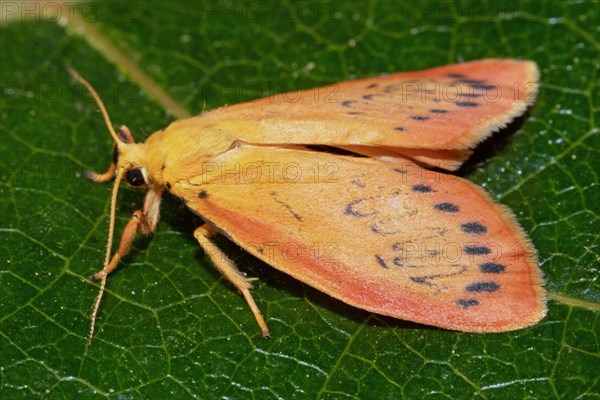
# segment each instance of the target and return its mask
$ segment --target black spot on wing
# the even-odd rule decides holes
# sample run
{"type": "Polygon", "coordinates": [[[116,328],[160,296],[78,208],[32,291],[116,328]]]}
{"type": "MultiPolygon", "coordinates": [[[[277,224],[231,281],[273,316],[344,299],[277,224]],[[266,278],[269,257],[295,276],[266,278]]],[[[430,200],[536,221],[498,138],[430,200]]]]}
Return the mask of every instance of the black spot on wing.
{"type": "MultiPolygon", "coordinates": [[[[440,286],[436,281],[441,278],[446,278],[460,275],[465,273],[468,269],[468,265],[454,265],[452,270],[444,273],[431,275],[421,276],[409,276],[409,279],[416,283],[423,284],[423,285],[432,286],[445,287],[444,285],[440,286]]],[[[405,267],[414,268],[422,271],[426,267],[419,265],[408,265],[405,267]]]]}
{"type": "Polygon", "coordinates": [[[475,299],[460,299],[457,301],[457,305],[462,308],[465,309],[470,308],[468,307],[478,306],[480,305],[479,301],[475,299]]]}
{"type": "Polygon", "coordinates": [[[383,258],[379,255],[375,255],[376,260],[379,265],[383,268],[386,269],[388,269],[388,267],[383,258]]]}
{"type": "Polygon", "coordinates": [[[351,111],[353,112],[347,112],[347,114],[352,115],[362,115],[365,113],[361,112],[351,111]]]}
{"type": "Polygon", "coordinates": [[[462,101],[454,103],[457,105],[457,106],[465,108],[472,108],[479,107],[480,104],[474,102],[466,101],[462,101]]]}
{"type": "Polygon", "coordinates": [[[351,107],[349,106],[353,103],[355,103],[358,101],[354,100],[345,100],[340,103],[340,105],[346,107],[351,107]]]}
{"type": "Polygon", "coordinates": [[[355,210],[355,207],[359,205],[362,202],[368,198],[361,198],[356,200],[352,201],[346,205],[343,211],[344,214],[350,216],[363,218],[377,214],[377,211],[366,213],[355,210]]]}
{"type": "Polygon", "coordinates": [[[410,118],[417,121],[424,121],[429,120],[429,117],[416,115],[412,115],[408,117],[410,118]]]}
{"type": "Polygon", "coordinates": [[[466,78],[467,77],[463,74],[457,73],[448,73],[446,76],[451,78],[458,79],[466,78]]]}
{"type": "Polygon", "coordinates": [[[271,192],[270,194],[275,202],[276,202],[284,207],[297,221],[302,222],[303,222],[303,218],[297,213],[296,213],[290,205],[283,201],[277,198],[277,193],[275,192],[271,192]]]}
{"type": "Polygon", "coordinates": [[[434,190],[430,187],[432,186],[421,184],[417,184],[412,186],[412,191],[417,192],[426,193],[430,192],[434,192],[434,190]]]}
{"type": "Polygon", "coordinates": [[[430,109],[429,111],[430,113],[441,114],[448,113],[449,111],[450,110],[440,109],[430,109]]]}
{"type": "Polygon", "coordinates": [[[446,202],[435,204],[434,208],[441,212],[454,213],[459,212],[460,210],[458,206],[454,204],[446,202]]]}
{"type": "Polygon", "coordinates": [[[492,252],[490,248],[483,246],[465,246],[464,249],[465,253],[469,255],[486,255],[491,253],[492,252]]]}
{"type": "Polygon", "coordinates": [[[426,250],[427,255],[434,257],[438,256],[442,254],[442,252],[438,250],[426,250]]]}
{"type": "Polygon", "coordinates": [[[374,96],[377,96],[377,94],[366,94],[368,95],[363,95],[362,98],[366,100],[372,100],[374,96]]]}
{"type": "Polygon", "coordinates": [[[384,85],[383,91],[386,93],[390,94],[394,94],[402,90],[402,85],[400,84],[390,84],[385,86],[384,85]]]}
{"type": "Polygon", "coordinates": [[[461,225],[461,229],[466,233],[478,234],[482,234],[487,232],[487,227],[477,222],[470,222],[461,225]]]}
{"type": "Polygon", "coordinates": [[[404,127],[395,127],[394,130],[402,132],[406,130],[404,127]]]}
{"type": "Polygon", "coordinates": [[[208,193],[205,191],[207,190],[201,190],[198,194],[198,198],[203,199],[209,198],[207,197],[209,196],[208,193]]]}
{"type": "Polygon", "coordinates": [[[408,171],[401,168],[393,168],[393,171],[400,174],[407,174],[408,172],[408,171]]]}
{"type": "Polygon", "coordinates": [[[493,263],[489,262],[491,263],[484,263],[479,265],[479,268],[482,273],[500,273],[505,272],[506,268],[503,264],[493,263]]]}
{"type": "Polygon", "coordinates": [[[373,83],[366,87],[366,89],[370,89],[374,88],[378,86],[377,84],[373,83]]]}
{"type": "Polygon", "coordinates": [[[410,276],[410,280],[418,284],[424,285],[427,286],[433,286],[433,285],[428,279],[424,277],[420,277],[410,276]]]}
{"type": "Polygon", "coordinates": [[[366,188],[367,185],[359,180],[355,179],[351,180],[350,179],[350,184],[351,184],[358,187],[362,189],[366,188]]]}
{"type": "MultiPolygon", "coordinates": [[[[390,231],[384,230],[385,228],[385,224],[382,224],[379,220],[378,222],[372,223],[369,228],[374,233],[384,236],[394,235],[399,233],[399,231],[390,231]]],[[[375,214],[378,212],[375,212],[371,214],[375,214]]]]}
{"type": "Polygon", "coordinates": [[[485,83],[485,80],[477,79],[458,79],[457,82],[470,85],[478,84],[482,84],[485,83]]]}
{"type": "Polygon", "coordinates": [[[403,263],[405,262],[406,258],[401,256],[395,256],[392,261],[395,266],[399,267],[403,267],[404,265],[403,263]]]}
{"type": "Polygon", "coordinates": [[[476,282],[472,284],[466,286],[465,289],[467,292],[476,293],[488,292],[489,293],[494,292],[500,289],[500,287],[496,282],[490,281],[488,282],[476,282]]]}
{"type": "Polygon", "coordinates": [[[475,84],[470,84],[469,86],[474,89],[486,90],[491,90],[496,88],[496,86],[492,84],[478,83],[473,83],[475,84]]]}

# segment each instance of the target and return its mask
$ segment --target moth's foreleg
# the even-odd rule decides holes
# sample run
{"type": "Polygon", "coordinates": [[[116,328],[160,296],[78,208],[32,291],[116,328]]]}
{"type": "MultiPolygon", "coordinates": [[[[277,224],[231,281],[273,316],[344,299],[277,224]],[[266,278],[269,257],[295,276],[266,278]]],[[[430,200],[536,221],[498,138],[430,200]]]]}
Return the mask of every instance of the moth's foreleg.
{"type": "MultiPolygon", "coordinates": [[[[144,234],[149,234],[154,232],[158,223],[162,190],[150,189],[147,193],[144,205],[144,209],[135,211],[123,231],[118,249],[112,258],[106,270],[107,275],[111,273],[116,267],[122,258],[126,256],[130,250],[132,242],[135,238],[137,232],[144,234]]],[[[95,282],[101,280],[104,274],[104,269],[103,269],[88,278],[95,282]]]]}
{"type": "MultiPolygon", "coordinates": [[[[85,175],[89,179],[95,182],[99,182],[100,183],[109,181],[115,177],[116,167],[117,162],[118,158],[118,151],[117,144],[116,141],[113,145],[113,151],[112,160],[106,172],[102,173],[98,173],[91,171],[86,171],[85,175]]],[[[136,143],[128,128],[124,125],[120,127],[120,128],[117,134],[121,140],[125,143],[136,143]]]]}
{"type": "MultiPolygon", "coordinates": [[[[130,250],[133,241],[137,232],[149,231],[149,227],[148,222],[142,210],[136,210],[133,214],[123,231],[118,249],[112,258],[106,270],[107,275],[111,273],[116,267],[122,258],[126,256],[130,250]]],[[[101,280],[104,273],[104,268],[88,278],[95,282],[101,280]]]]}
{"type": "MultiPolygon", "coordinates": [[[[97,173],[93,171],[86,171],[85,176],[89,179],[95,182],[101,183],[109,181],[115,177],[116,168],[116,164],[113,160],[110,164],[106,172],[102,173],[97,173]]],[[[116,151],[116,143],[113,146],[113,155],[116,151]]]]}
{"type": "Polygon", "coordinates": [[[202,248],[220,272],[241,292],[252,312],[262,332],[263,337],[268,338],[270,337],[269,329],[250,292],[252,286],[248,279],[243,276],[238,270],[235,265],[209,238],[217,232],[210,225],[205,224],[194,230],[194,236],[202,248]]]}

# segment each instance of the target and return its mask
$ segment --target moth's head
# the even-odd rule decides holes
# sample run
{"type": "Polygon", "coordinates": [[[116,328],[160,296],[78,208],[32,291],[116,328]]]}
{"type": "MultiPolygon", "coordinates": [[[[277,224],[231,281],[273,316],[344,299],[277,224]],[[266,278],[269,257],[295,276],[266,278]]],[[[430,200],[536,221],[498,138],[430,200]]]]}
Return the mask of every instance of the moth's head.
{"type": "Polygon", "coordinates": [[[143,187],[147,188],[153,186],[155,183],[148,171],[148,159],[145,147],[143,143],[135,143],[131,134],[126,126],[121,126],[117,134],[119,141],[114,144],[113,151],[113,162],[115,166],[115,174],[122,180],[135,187],[143,187]]]}
{"type": "Polygon", "coordinates": [[[148,157],[145,144],[135,142],[129,130],[126,126],[122,126],[117,132],[117,140],[113,143],[112,160],[108,170],[104,173],[100,174],[90,171],[86,171],[86,176],[90,179],[97,182],[105,182],[115,177],[117,181],[125,181],[130,185],[135,187],[150,188],[156,183],[149,172],[148,163],[148,157]]]}

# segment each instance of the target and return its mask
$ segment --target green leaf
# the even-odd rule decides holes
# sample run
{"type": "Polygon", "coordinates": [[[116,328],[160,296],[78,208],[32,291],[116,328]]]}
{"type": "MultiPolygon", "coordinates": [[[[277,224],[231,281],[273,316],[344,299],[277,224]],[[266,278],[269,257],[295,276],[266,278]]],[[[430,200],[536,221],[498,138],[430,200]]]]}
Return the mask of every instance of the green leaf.
{"type": "MultiPolygon", "coordinates": [[[[0,397],[4,399],[37,398],[178,398],[274,398],[549,399],[599,398],[598,365],[600,361],[599,198],[600,149],[598,72],[600,55],[598,2],[296,2],[89,2],[53,10],[48,3],[1,2],[1,150],[0,397]],[[111,139],[93,101],[67,74],[66,65],[76,67],[100,92],[115,124],[127,124],[139,141],[165,126],[185,111],[194,113],[275,93],[390,72],[410,70],[487,57],[532,59],[540,65],[542,85],[539,98],[526,116],[482,145],[459,174],[485,187],[499,202],[511,208],[537,248],[550,297],[548,316],[534,327],[510,333],[480,335],[446,331],[374,315],[349,307],[265,265],[222,238],[218,243],[246,274],[258,277],[253,293],[272,329],[273,339],[263,340],[244,301],[208,261],[190,233],[202,222],[176,199],[166,196],[158,231],[151,238],[138,237],[131,253],[109,278],[92,347],[85,347],[90,312],[98,287],[85,278],[102,267],[107,233],[110,187],[83,179],[84,170],[104,170],[110,161],[111,139]],[[173,108],[166,103],[169,96],[181,106],[173,108]]],[[[142,193],[124,186],[119,193],[116,233],[121,231],[133,211],[141,207],[142,193]]]]}

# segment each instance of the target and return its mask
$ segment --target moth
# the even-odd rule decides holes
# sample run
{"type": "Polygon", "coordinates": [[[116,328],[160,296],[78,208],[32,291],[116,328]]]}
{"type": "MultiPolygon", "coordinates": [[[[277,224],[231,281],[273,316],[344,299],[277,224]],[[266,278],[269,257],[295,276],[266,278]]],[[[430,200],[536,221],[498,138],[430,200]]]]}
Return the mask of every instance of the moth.
{"type": "Polygon", "coordinates": [[[250,291],[251,283],[213,242],[213,235],[221,233],[263,262],[343,302],[370,312],[447,329],[468,332],[500,332],[524,328],[538,322],[546,313],[542,274],[538,265],[536,251],[508,208],[494,202],[480,187],[445,171],[455,171],[481,142],[525,112],[537,95],[539,74],[536,64],[530,61],[489,59],[345,82],[322,88],[277,95],[241,104],[222,107],[191,118],[178,120],[138,144],[125,125],[115,132],[105,108],[92,86],[72,69],[71,74],[88,88],[98,103],[114,141],[112,162],[106,173],[87,172],[89,178],[99,183],[114,179],[108,243],[104,267],[89,278],[102,284],[93,309],[89,340],[93,337],[96,316],[108,275],[128,252],[137,232],[151,234],[159,221],[161,195],[168,189],[206,222],[192,233],[216,267],[244,297],[265,338],[269,336],[268,327],[250,291]],[[110,258],[117,194],[120,181],[147,190],[142,210],[135,211],[124,229],[117,251],[110,258]]]}

